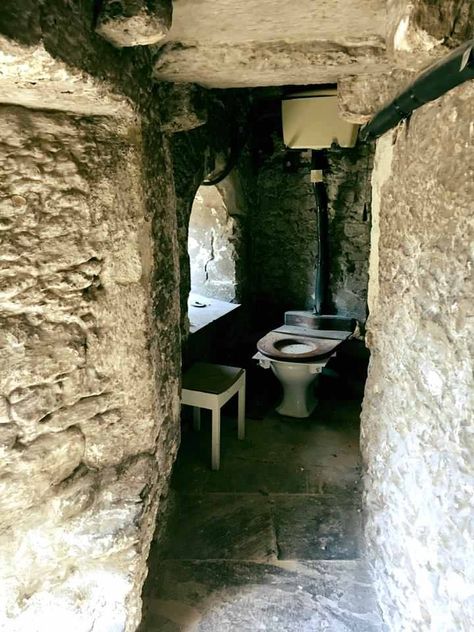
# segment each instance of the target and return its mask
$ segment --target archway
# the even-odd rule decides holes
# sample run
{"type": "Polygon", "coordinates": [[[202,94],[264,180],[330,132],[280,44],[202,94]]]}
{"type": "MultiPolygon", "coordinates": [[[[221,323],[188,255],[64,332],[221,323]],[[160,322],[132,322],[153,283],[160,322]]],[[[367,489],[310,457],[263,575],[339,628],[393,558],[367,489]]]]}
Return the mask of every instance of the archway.
{"type": "Polygon", "coordinates": [[[208,297],[232,302],[236,297],[236,255],[235,242],[236,222],[229,214],[223,198],[216,186],[200,186],[197,192],[193,204],[189,223],[188,252],[190,260],[191,280],[191,292],[208,297]]]}

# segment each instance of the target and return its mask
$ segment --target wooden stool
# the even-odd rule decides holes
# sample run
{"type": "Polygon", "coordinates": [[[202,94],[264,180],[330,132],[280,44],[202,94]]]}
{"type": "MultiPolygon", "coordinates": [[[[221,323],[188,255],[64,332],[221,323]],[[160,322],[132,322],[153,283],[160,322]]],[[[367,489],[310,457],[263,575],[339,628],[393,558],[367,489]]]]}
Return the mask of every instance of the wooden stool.
{"type": "Polygon", "coordinates": [[[238,392],[238,439],[243,440],[245,436],[245,369],[205,363],[196,363],[183,375],[181,397],[181,404],[189,405],[194,408],[193,412],[194,430],[200,430],[200,409],[204,408],[212,411],[212,452],[211,465],[213,470],[218,470],[220,466],[220,411],[223,405],[234,395],[238,392]]]}

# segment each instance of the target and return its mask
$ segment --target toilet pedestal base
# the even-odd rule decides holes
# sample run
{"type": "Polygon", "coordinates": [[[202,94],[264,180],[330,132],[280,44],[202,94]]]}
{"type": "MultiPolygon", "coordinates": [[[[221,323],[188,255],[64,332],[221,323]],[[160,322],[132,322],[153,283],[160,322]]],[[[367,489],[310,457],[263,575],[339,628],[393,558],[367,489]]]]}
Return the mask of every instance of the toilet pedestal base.
{"type": "Polygon", "coordinates": [[[309,417],[316,407],[318,403],[318,401],[314,394],[315,382],[318,376],[316,374],[313,381],[309,385],[298,388],[293,384],[287,389],[283,383],[283,398],[276,410],[280,415],[289,417],[300,418],[305,418],[309,417]]]}
{"type": "Polygon", "coordinates": [[[314,393],[315,385],[318,375],[312,375],[311,382],[300,385],[293,383],[288,385],[282,382],[283,392],[283,398],[276,410],[280,415],[289,417],[300,418],[305,418],[309,417],[316,407],[318,402],[314,393]]]}
{"type": "Polygon", "coordinates": [[[276,411],[283,416],[297,418],[306,418],[310,416],[318,403],[314,393],[316,381],[329,360],[329,358],[307,363],[282,361],[267,357],[259,352],[252,357],[258,361],[261,368],[270,368],[280,382],[283,390],[283,398],[276,411]]]}

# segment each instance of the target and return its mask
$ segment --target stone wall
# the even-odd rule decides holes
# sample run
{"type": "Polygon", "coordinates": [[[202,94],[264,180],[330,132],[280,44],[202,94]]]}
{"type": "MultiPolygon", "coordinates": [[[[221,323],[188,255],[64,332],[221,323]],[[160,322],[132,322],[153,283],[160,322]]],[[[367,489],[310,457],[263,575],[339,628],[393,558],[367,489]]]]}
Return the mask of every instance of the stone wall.
{"type": "Polygon", "coordinates": [[[373,179],[374,219],[370,274],[368,338],[371,358],[363,408],[362,447],[366,470],[365,478],[367,519],[366,533],[384,615],[392,630],[407,632],[468,632],[473,622],[472,476],[473,448],[472,441],[473,399],[472,356],[474,333],[472,318],[472,265],[474,178],[474,84],[469,82],[415,112],[409,122],[378,141],[373,179]]]}
{"type": "MultiPolygon", "coordinates": [[[[257,312],[277,322],[281,319],[284,311],[290,309],[312,309],[314,301],[315,270],[317,250],[317,227],[314,195],[310,179],[311,162],[309,153],[287,153],[279,137],[275,133],[273,151],[267,154],[258,171],[255,186],[255,203],[252,214],[251,239],[251,269],[257,312]]],[[[372,167],[372,147],[360,146],[353,149],[328,149],[329,168],[325,174],[328,197],[330,274],[329,285],[329,297],[334,313],[353,316],[365,322],[366,311],[370,226],[370,174],[372,167]]]]}
{"type": "Polygon", "coordinates": [[[83,117],[3,105],[0,112],[1,230],[1,332],[0,355],[1,502],[0,568],[2,591],[0,627],[10,630],[134,630],[140,619],[140,596],[159,495],[164,492],[177,443],[179,334],[176,274],[177,261],[173,261],[175,223],[166,228],[175,209],[166,199],[168,166],[163,161],[163,152],[155,138],[153,160],[143,160],[141,128],[133,118],[83,117]],[[159,168],[161,183],[155,179],[159,168]]]}
{"type": "Polygon", "coordinates": [[[365,322],[367,311],[368,264],[369,260],[371,212],[371,192],[370,179],[373,163],[373,146],[369,144],[361,145],[348,149],[328,149],[329,169],[325,179],[327,184],[329,220],[330,276],[329,282],[330,296],[335,313],[356,318],[361,322],[365,322]]]}
{"type": "Polygon", "coordinates": [[[254,205],[252,209],[251,232],[251,280],[255,295],[256,313],[266,323],[282,321],[283,311],[290,309],[311,309],[313,301],[317,227],[314,198],[310,181],[310,160],[304,157],[293,169],[285,166],[285,149],[279,135],[273,134],[274,145],[261,162],[256,176],[254,205]]]}
{"type": "Polygon", "coordinates": [[[250,287],[249,251],[250,239],[250,220],[253,197],[254,176],[248,153],[248,147],[244,146],[235,167],[226,178],[216,185],[221,195],[229,216],[233,223],[233,233],[232,238],[235,255],[234,261],[235,269],[235,299],[242,304],[242,308],[247,311],[251,292],[250,287]]]}

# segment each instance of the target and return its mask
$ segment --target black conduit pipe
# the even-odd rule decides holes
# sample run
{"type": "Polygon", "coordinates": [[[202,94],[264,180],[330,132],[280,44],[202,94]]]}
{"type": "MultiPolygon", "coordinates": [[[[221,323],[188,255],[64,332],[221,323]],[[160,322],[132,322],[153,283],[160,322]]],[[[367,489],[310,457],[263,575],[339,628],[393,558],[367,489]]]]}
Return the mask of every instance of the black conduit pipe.
{"type": "Polygon", "coordinates": [[[401,121],[405,119],[416,109],[423,105],[440,97],[448,91],[466,81],[474,78],[474,38],[455,49],[451,54],[428,67],[410,86],[397,95],[394,100],[377,113],[360,131],[360,138],[364,141],[374,140],[397,125],[401,121]]]}
{"type": "Polygon", "coordinates": [[[212,173],[207,175],[201,184],[205,186],[212,186],[216,185],[226,178],[237,164],[241,153],[247,141],[248,131],[249,126],[247,121],[245,126],[242,127],[238,126],[234,127],[232,131],[233,132],[230,141],[230,150],[225,167],[217,174],[212,173]]]}
{"type": "MultiPolygon", "coordinates": [[[[324,313],[327,308],[328,286],[328,277],[329,273],[328,264],[329,255],[328,240],[328,202],[326,188],[323,181],[313,182],[313,188],[316,206],[317,224],[317,255],[315,279],[315,290],[314,313],[320,315],[324,313]]],[[[312,171],[321,172],[328,167],[327,158],[325,152],[321,151],[312,151],[312,171]]]]}
{"type": "Polygon", "coordinates": [[[241,152],[245,144],[245,140],[239,142],[238,138],[232,140],[229,156],[226,165],[222,171],[218,174],[214,175],[209,175],[205,178],[201,184],[205,186],[213,186],[221,182],[225,178],[229,175],[232,170],[237,163],[241,152]]]}

